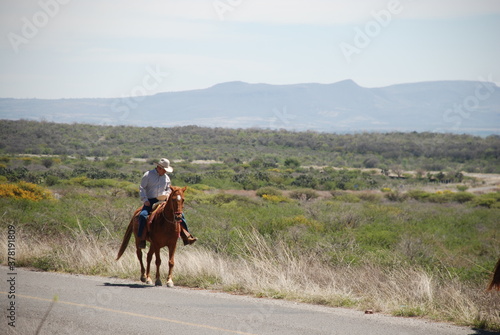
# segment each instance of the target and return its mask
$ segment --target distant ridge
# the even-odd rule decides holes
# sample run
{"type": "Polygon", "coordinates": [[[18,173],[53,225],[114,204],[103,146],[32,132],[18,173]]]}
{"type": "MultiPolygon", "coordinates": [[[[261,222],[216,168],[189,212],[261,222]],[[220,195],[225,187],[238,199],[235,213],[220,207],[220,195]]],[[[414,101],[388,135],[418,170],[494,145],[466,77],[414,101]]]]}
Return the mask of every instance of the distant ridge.
{"type": "Polygon", "coordinates": [[[19,119],[42,120],[64,123],[84,123],[108,125],[125,125],[166,127],[184,125],[193,125],[213,127],[283,129],[301,131],[310,130],[323,132],[400,131],[467,133],[479,135],[500,135],[500,90],[494,83],[470,81],[442,81],[401,84],[377,88],[364,88],[350,79],[330,84],[309,83],[288,85],[252,84],[238,81],[221,83],[205,89],[159,93],[151,96],[108,99],[16,99],[0,98],[0,119],[19,119]]]}

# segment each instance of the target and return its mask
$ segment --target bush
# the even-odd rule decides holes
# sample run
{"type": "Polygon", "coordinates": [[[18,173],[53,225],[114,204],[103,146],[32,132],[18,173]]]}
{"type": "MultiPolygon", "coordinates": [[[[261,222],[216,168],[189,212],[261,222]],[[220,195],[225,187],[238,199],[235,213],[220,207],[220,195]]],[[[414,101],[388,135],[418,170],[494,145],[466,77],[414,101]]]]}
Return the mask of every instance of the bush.
{"type": "Polygon", "coordinates": [[[483,194],[475,198],[473,202],[474,206],[478,206],[490,208],[500,208],[500,192],[496,192],[498,193],[493,193],[483,194]]]}
{"type": "Polygon", "coordinates": [[[49,186],[53,186],[59,183],[60,181],[60,180],[57,176],[51,175],[50,175],[46,177],[45,183],[49,186]]]}
{"type": "Polygon", "coordinates": [[[43,159],[42,162],[43,166],[47,167],[45,168],[49,168],[53,165],[54,161],[50,158],[45,158],[47,159],[43,159]]]}
{"type": "Polygon", "coordinates": [[[187,173],[181,177],[182,180],[188,184],[198,184],[202,181],[202,177],[198,174],[192,173],[187,173]]]}
{"type": "Polygon", "coordinates": [[[357,195],[361,200],[369,202],[377,203],[381,201],[382,197],[380,194],[364,192],[361,192],[358,194],[357,195]]]}
{"type": "Polygon", "coordinates": [[[361,200],[356,194],[344,192],[332,192],[332,197],[333,195],[334,200],[339,201],[350,203],[357,203],[361,201],[361,200]]]}
{"type": "Polygon", "coordinates": [[[318,193],[313,190],[307,189],[303,189],[305,190],[297,190],[293,191],[290,193],[290,197],[293,199],[302,200],[310,200],[315,199],[319,197],[318,193]]]}
{"type": "Polygon", "coordinates": [[[312,188],[316,188],[316,187],[318,183],[316,179],[310,175],[305,175],[305,174],[297,177],[291,184],[294,186],[312,188]]]}
{"type": "Polygon", "coordinates": [[[443,191],[438,191],[435,193],[431,193],[428,198],[428,201],[436,203],[444,203],[451,202],[452,200],[453,193],[450,191],[447,190],[443,191]]]}
{"type": "Polygon", "coordinates": [[[471,201],[475,198],[475,195],[471,193],[465,192],[459,192],[452,194],[452,200],[461,203],[463,203],[471,201]]]}
{"type": "Polygon", "coordinates": [[[278,203],[291,202],[292,200],[286,197],[278,195],[274,195],[264,194],[263,193],[262,198],[265,200],[269,201],[273,203],[278,203]]]}
{"type": "Polygon", "coordinates": [[[116,169],[122,166],[123,164],[111,158],[110,158],[105,161],[104,162],[104,166],[109,169],[116,169]]]}
{"type": "Polygon", "coordinates": [[[422,190],[411,190],[407,192],[408,197],[418,201],[425,201],[429,198],[431,194],[422,190]]]}
{"type": "Polygon", "coordinates": [[[300,163],[297,159],[293,158],[287,158],[284,163],[285,167],[293,168],[297,168],[300,167],[300,163]]]}
{"type": "Polygon", "coordinates": [[[407,194],[401,193],[398,191],[392,191],[387,193],[386,192],[385,196],[388,200],[393,201],[402,202],[406,200],[408,196],[407,194]]]}
{"type": "Polygon", "coordinates": [[[273,187],[264,187],[257,190],[256,193],[257,196],[263,197],[263,195],[282,196],[282,192],[279,190],[273,187]]]}
{"type": "Polygon", "coordinates": [[[54,199],[50,191],[38,185],[22,181],[15,184],[0,184],[0,198],[6,198],[23,199],[33,201],[38,201],[46,199],[54,199]]]}

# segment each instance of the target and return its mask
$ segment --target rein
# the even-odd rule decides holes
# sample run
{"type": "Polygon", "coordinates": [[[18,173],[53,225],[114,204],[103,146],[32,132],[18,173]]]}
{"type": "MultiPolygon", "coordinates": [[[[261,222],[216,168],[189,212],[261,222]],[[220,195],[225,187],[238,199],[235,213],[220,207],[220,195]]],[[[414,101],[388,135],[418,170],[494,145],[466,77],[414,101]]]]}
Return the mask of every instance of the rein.
{"type": "MultiPolygon", "coordinates": [[[[173,213],[173,220],[168,219],[166,214],[165,213],[165,209],[171,200],[172,202],[174,197],[170,196],[162,211],[162,215],[164,219],[167,223],[179,223],[183,220],[181,219],[176,219],[177,215],[178,217],[182,217],[182,212],[174,212],[173,209],[173,205],[171,204],[172,209],[173,213]]],[[[180,195],[177,196],[180,197],[180,195]]]]}

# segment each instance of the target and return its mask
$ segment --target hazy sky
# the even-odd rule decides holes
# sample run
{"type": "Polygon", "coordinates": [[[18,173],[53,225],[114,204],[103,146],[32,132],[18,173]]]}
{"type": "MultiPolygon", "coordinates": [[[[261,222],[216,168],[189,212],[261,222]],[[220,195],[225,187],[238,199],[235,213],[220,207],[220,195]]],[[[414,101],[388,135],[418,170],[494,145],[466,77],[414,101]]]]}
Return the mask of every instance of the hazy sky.
{"type": "Polygon", "coordinates": [[[159,92],[205,88],[225,81],[243,81],[253,83],[286,84],[318,82],[331,83],[351,78],[362,86],[377,87],[400,83],[441,80],[486,80],[500,83],[500,0],[494,0],[248,0],[38,0],[2,0],[0,4],[0,97],[33,98],[115,97],[153,94],[159,92]]]}

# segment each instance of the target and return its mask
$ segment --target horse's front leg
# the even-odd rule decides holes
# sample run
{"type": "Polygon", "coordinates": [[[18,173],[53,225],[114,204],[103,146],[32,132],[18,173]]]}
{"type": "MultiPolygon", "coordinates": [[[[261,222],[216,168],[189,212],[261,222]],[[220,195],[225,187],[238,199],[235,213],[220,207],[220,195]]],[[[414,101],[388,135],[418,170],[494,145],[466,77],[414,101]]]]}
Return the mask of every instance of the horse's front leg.
{"type": "Polygon", "coordinates": [[[147,259],[146,278],[146,284],[150,285],[151,283],[152,285],[152,281],[150,277],[150,268],[152,257],[154,252],[153,245],[151,245],[149,250],[147,254],[147,259]]]}
{"type": "Polygon", "coordinates": [[[173,244],[175,245],[169,247],[169,268],[167,280],[167,286],[169,287],[173,287],[174,285],[172,278],[174,263],[175,265],[174,256],[176,248],[176,244],[173,244]]]}
{"type": "Polygon", "coordinates": [[[162,286],[162,283],[160,277],[160,270],[161,260],[160,253],[160,249],[157,249],[155,253],[156,274],[155,286],[162,286]]]}

